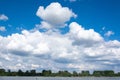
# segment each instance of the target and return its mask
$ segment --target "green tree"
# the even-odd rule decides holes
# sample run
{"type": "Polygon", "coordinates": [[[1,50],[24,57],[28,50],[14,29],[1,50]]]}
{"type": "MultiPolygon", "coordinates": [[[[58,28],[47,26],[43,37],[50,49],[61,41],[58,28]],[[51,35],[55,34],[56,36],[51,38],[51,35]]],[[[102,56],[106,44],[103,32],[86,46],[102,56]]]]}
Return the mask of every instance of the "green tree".
{"type": "Polygon", "coordinates": [[[24,75],[26,76],[30,76],[30,72],[27,70],[24,75]]]}
{"type": "Polygon", "coordinates": [[[11,72],[11,76],[18,76],[17,72],[11,72]]]}
{"type": "Polygon", "coordinates": [[[51,76],[52,72],[51,70],[43,70],[42,72],[42,76],[51,76]]]}
{"type": "Polygon", "coordinates": [[[114,71],[110,70],[106,70],[105,72],[104,70],[104,76],[112,76],[110,77],[114,76],[114,71]]]}
{"type": "Polygon", "coordinates": [[[11,70],[9,69],[8,68],[7,75],[8,76],[13,76],[11,74],[11,70]]]}
{"type": "Polygon", "coordinates": [[[31,76],[36,76],[36,70],[31,70],[30,73],[31,76]]]}
{"type": "Polygon", "coordinates": [[[5,69],[0,69],[0,76],[4,76],[5,74],[5,69]]]}
{"type": "Polygon", "coordinates": [[[90,76],[90,75],[89,71],[82,71],[81,76],[90,76]]]}
{"type": "Polygon", "coordinates": [[[20,76],[23,76],[24,75],[23,71],[19,69],[17,73],[19,77],[20,76]]]}
{"type": "Polygon", "coordinates": [[[59,71],[57,76],[69,77],[72,76],[70,75],[72,74],[67,71],[59,71]]]}
{"type": "Polygon", "coordinates": [[[120,76],[120,72],[119,71],[116,75],[116,76],[120,76]]]}
{"type": "Polygon", "coordinates": [[[78,73],[76,71],[73,71],[73,76],[76,76],[74,77],[78,76],[78,73]]]}
{"type": "Polygon", "coordinates": [[[104,75],[104,72],[102,71],[94,71],[93,73],[93,77],[94,76],[98,77],[104,75]]]}

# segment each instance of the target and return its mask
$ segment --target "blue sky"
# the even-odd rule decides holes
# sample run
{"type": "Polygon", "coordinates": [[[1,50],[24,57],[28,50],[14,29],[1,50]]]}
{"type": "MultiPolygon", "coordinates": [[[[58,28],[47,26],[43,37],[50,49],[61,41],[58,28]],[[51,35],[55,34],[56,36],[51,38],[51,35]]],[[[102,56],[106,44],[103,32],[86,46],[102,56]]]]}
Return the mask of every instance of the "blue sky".
{"type": "Polygon", "coordinates": [[[60,70],[62,69],[75,70],[79,71],[83,69],[84,70],[92,70],[97,69],[101,70],[110,69],[117,71],[120,64],[119,61],[120,41],[119,42],[120,38],[119,39],[120,34],[119,30],[120,22],[120,1],[118,0],[10,0],[12,1],[6,0],[0,0],[0,41],[1,41],[0,45],[1,49],[0,48],[0,53],[2,56],[0,58],[0,65],[3,66],[8,69],[9,68],[15,70],[20,68],[26,70],[26,66],[30,69],[39,69],[37,70],[45,69],[60,70]],[[44,62],[50,62],[49,67],[46,67],[44,62]],[[99,64],[97,68],[95,68],[95,66],[98,62],[99,64]],[[11,62],[11,64],[7,63],[3,63],[6,61],[11,62]],[[14,60],[19,58],[18,62],[14,60]],[[87,68],[90,64],[91,68],[87,68]],[[54,48],[59,45],[59,48],[54,48]],[[39,63],[39,60],[44,61],[39,63]],[[59,56],[56,59],[55,56],[59,56]],[[74,54],[74,58],[72,57],[74,54]],[[82,63],[86,62],[86,64],[82,63]],[[58,15],[60,16],[55,16],[58,15]]]}
{"type": "Polygon", "coordinates": [[[78,16],[77,18],[72,21],[76,21],[82,25],[86,28],[88,29],[90,28],[94,28],[95,30],[96,31],[102,34],[102,35],[109,30],[112,30],[115,34],[109,39],[119,39],[119,29],[118,29],[120,25],[119,23],[120,19],[120,4],[119,6],[120,2],[119,0],[79,0],[74,2],[70,2],[67,0],[66,1],[62,0],[49,0],[44,1],[40,0],[30,0],[32,1],[26,0],[12,0],[11,3],[7,0],[1,0],[0,3],[1,6],[0,9],[1,14],[4,14],[8,16],[9,18],[9,20],[5,22],[4,21],[0,21],[0,24],[6,26],[7,32],[1,33],[1,35],[8,35],[14,32],[18,32],[18,30],[16,30],[16,27],[21,27],[27,29],[31,29],[37,24],[41,21],[40,20],[36,15],[36,12],[39,6],[46,6],[52,2],[57,2],[61,3],[62,6],[64,6],[68,7],[74,11],[78,16]],[[104,26],[106,28],[104,32],[101,32],[101,31],[104,26]],[[12,28],[9,28],[8,25],[12,25],[12,28]]]}

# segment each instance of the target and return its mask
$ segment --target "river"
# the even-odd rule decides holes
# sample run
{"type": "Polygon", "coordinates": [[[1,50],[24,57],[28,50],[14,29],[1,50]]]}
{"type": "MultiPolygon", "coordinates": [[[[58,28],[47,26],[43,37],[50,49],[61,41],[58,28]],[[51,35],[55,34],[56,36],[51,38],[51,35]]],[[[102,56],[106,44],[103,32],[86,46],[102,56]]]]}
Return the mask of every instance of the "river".
{"type": "Polygon", "coordinates": [[[120,77],[0,77],[0,80],[120,80],[120,77]]]}

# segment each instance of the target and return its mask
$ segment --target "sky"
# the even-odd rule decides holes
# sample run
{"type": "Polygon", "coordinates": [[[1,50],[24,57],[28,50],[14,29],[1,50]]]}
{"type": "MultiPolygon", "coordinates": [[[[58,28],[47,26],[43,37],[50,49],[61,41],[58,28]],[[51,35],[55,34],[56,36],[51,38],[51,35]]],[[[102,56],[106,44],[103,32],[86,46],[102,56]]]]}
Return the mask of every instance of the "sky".
{"type": "Polygon", "coordinates": [[[120,37],[119,39],[120,34],[119,30],[120,24],[120,0],[48,0],[10,0],[12,1],[6,0],[0,0],[0,56],[0,64],[1,68],[16,70],[20,69],[23,70],[28,70],[35,69],[38,71],[45,69],[49,69],[53,71],[65,70],[72,71],[76,71],[80,72],[82,70],[87,70],[91,71],[96,70],[113,70],[117,72],[120,71],[120,37]]]}

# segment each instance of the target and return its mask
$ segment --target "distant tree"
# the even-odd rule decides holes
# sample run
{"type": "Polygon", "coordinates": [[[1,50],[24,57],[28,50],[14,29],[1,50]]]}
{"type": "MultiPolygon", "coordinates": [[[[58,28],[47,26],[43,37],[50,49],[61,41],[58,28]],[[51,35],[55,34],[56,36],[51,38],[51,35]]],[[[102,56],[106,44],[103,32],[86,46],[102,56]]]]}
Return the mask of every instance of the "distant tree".
{"type": "Polygon", "coordinates": [[[82,71],[81,74],[81,76],[90,76],[90,75],[89,71],[82,71]]]}
{"type": "Polygon", "coordinates": [[[59,71],[57,76],[69,77],[71,76],[71,73],[67,71],[59,71]]]}
{"type": "Polygon", "coordinates": [[[36,70],[31,70],[30,73],[31,76],[36,76],[36,70]]]}
{"type": "Polygon", "coordinates": [[[119,71],[116,75],[116,76],[120,76],[120,72],[119,71]]]}
{"type": "Polygon", "coordinates": [[[16,72],[11,72],[11,76],[18,76],[18,73],[16,72]]]}
{"type": "Polygon", "coordinates": [[[116,76],[120,76],[120,72],[116,73],[115,74],[113,70],[98,71],[94,71],[92,75],[90,75],[89,71],[83,71],[80,73],[75,72],[77,71],[73,71],[73,73],[71,73],[67,71],[61,71],[54,73],[53,74],[51,70],[43,70],[41,73],[39,72],[36,73],[36,70],[32,70],[28,71],[28,70],[25,72],[21,71],[23,70],[18,70],[16,73],[14,70],[14,72],[9,69],[8,70],[7,72],[5,69],[0,69],[0,76],[55,76],[68,77],[75,76],[73,77],[80,76],[97,76],[98,77],[103,76],[108,77],[108,76],[112,77],[116,76]]]}
{"type": "Polygon", "coordinates": [[[19,77],[20,76],[24,76],[24,75],[23,71],[19,69],[17,73],[19,77]]]}
{"type": "Polygon", "coordinates": [[[70,77],[71,75],[71,73],[67,71],[64,71],[64,75],[67,77],[70,77]]]}
{"type": "Polygon", "coordinates": [[[11,70],[9,69],[8,68],[7,75],[8,76],[13,76],[11,74],[11,70]]]}
{"type": "Polygon", "coordinates": [[[5,69],[0,69],[0,76],[4,76],[5,74],[5,69]]]}
{"type": "Polygon", "coordinates": [[[50,70],[48,70],[48,74],[51,75],[52,73],[52,71],[50,70]]]}
{"type": "Polygon", "coordinates": [[[51,70],[43,70],[42,72],[42,76],[51,76],[52,72],[51,70]]]}
{"type": "Polygon", "coordinates": [[[114,76],[114,71],[110,70],[106,70],[105,72],[104,70],[104,76],[112,76],[110,77],[114,76]]]}
{"type": "Polygon", "coordinates": [[[104,72],[102,71],[94,71],[93,74],[93,76],[97,76],[97,77],[105,75],[104,74],[104,72]]]}
{"type": "Polygon", "coordinates": [[[78,73],[76,71],[73,71],[73,76],[76,76],[74,77],[78,76],[78,73]]]}
{"type": "Polygon", "coordinates": [[[24,75],[26,76],[30,76],[30,72],[27,70],[24,75]]]}

